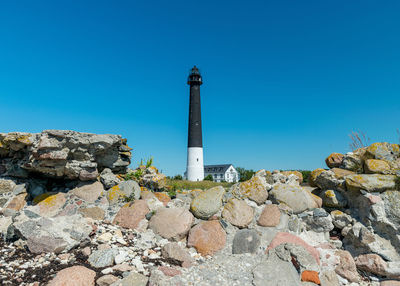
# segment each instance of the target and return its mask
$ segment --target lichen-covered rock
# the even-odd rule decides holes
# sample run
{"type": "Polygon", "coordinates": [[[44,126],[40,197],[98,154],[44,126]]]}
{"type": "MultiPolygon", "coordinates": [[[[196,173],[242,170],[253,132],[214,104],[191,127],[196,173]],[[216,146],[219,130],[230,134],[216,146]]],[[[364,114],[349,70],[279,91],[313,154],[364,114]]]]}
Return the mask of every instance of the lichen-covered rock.
{"type": "Polygon", "coordinates": [[[381,142],[383,143],[374,143],[367,147],[365,153],[364,158],[369,159],[377,159],[381,160],[392,161],[399,157],[400,155],[400,148],[398,144],[392,144],[385,142],[381,142]]]}
{"type": "Polygon", "coordinates": [[[321,173],[325,171],[325,169],[319,168],[314,170],[313,170],[310,175],[309,178],[309,185],[312,187],[317,187],[316,182],[315,184],[316,179],[321,173]]]}
{"type": "Polygon", "coordinates": [[[281,173],[286,176],[293,175],[294,175],[298,178],[297,180],[300,185],[303,181],[303,176],[301,172],[297,171],[282,171],[281,173]]]}
{"type": "Polygon", "coordinates": [[[219,211],[222,206],[222,199],[225,192],[224,188],[221,186],[216,186],[201,193],[192,200],[190,208],[191,212],[198,218],[203,219],[207,219],[219,211]]]}
{"type": "Polygon", "coordinates": [[[323,204],[324,207],[335,208],[342,208],[346,206],[347,204],[347,200],[344,195],[340,192],[335,190],[327,190],[321,192],[320,197],[322,198],[323,204]]]}
{"type": "Polygon", "coordinates": [[[249,180],[244,182],[238,183],[232,186],[230,191],[233,195],[239,199],[247,198],[254,201],[258,204],[262,204],[267,200],[268,196],[268,190],[272,187],[260,176],[254,176],[249,180]]]}
{"type": "Polygon", "coordinates": [[[355,191],[364,190],[368,192],[383,192],[389,190],[394,190],[398,188],[398,177],[392,175],[370,174],[358,174],[346,176],[345,180],[347,189],[351,191],[355,191]]]}
{"type": "Polygon", "coordinates": [[[231,199],[226,203],[222,212],[222,217],[227,220],[231,224],[241,228],[248,226],[252,221],[254,216],[254,209],[248,205],[245,201],[236,199],[237,198],[232,198],[234,199],[231,199]]]}
{"type": "Polygon", "coordinates": [[[390,166],[387,162],[383,160],[373,159],[367,159],[364,164],[364,169],[366,174],[390,174],[390,166]]]}
{"type": "Polygon", "coordinates": [[[337,153],[331,153],[325,160],[326,164],[329,168],[340,167],[342,163],[344,156],[343,154],[337,153]]]}
{"type": "Polygon", "coordinates": [[[332,171],[337,179],[341,180],[344,179],[345,176],[350,175],[356,174],[352,171],[340,168],[333,168],[329,171],[332,171]]]}
{"type": "Polygon", "coordinates": [[[276,184],[270,192],[273,199],[279,203],[283,203],[287,205],[294,210],[292,211],[297,214],[309,209],[317,208],[318,206],[314,199],[312,194],[307,190],[299,186],[286,185],[280,184],[276,184]]]}
{"type": "Polygon", "coordinates": [[[0,194],[12,192],[16,186],[15,182],[13,180],[5,179],[0,179],[0,194]]]}
{"type": "Polygon", "coordinates": [[[352,171],[358,173],[362,173],[363,171],[364,159],[362,158],[364,153],[365,153],[365,148],[361,149],[357,149],[356,151],[345,154],[343,159],[342,162],[341,168],[352,171]]]}
{"type": "Polygon", "coordinates": [[[106,189],[109,189],[113,187],[114,186],[119,184],[121,180],[115,175],[113,173],[109,168],[105,168],[101,173],[100,176],[100,180],[106,189]]]}
{"type": "Polygon", "coordinates": [[[63,193],[45,193],[41,195],[34,198],[33,202],[38,210],[38,212],[41,216],[46,217],[51,217],[56,215],[61,209],[64,205],[66,201],[66,195],[63,193]]]}
{"type": "Polygon", "coordinates": [[[342,229],[348,225],[352,222],[352,217],[338,210],[335,210],[330,213],[332,218],[332,221],[333,225],[339,229],[342,229]]]}
{"type": "Polygon", "coordinates": [[[135,200],[139,199],[141,194],[141,190],[139,185],[136,181],[130,180],[126,181],[124,181],[119,183],[119,184],[112,187],[112,188],[107,191],[106,196],[110,204],[115,204],[122,200],[126,199],[127,198],[131,198],[135,200]]]}
{"type": "Polygon", "coordinates": [[[345,188],[345,183],[344,179],[339,179],[332,170],[322,171],[315,179],[315,183],[320,189],[324,190],[331,189],[339,189],[344,190],[345,188]]]}
{"type": "Polygon", "coordinates": [[[47,130],[40,133],[25,133],[15,132],[6,134],[1,132],[0,137],[0,175],[27,178],[30,173],[40,174],[47,177],[72,179],[85,181],[90,180],[95,180],[100,172],[106,168],[110,168],[113,172],[124,173],[130,162],[130,148],[126,145],[126,141],[117,135],[102,135],[59,130],[47,130]]]}

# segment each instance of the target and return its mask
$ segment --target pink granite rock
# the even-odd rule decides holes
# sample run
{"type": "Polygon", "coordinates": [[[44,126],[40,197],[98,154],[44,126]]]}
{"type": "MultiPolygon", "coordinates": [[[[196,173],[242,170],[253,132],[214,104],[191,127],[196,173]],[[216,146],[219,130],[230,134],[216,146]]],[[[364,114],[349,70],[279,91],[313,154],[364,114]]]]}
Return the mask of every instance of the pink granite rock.
{"type": "Polygon", "coordinates": [[[140,221],[145,218],[146,215],[149,211],[147,204],[144,200],[137,200],[137,201],[125,204],[119,211],[113,221],[113,224],[119,225],[120,226],[126,228],[134,229],[138,227],[140,221]]]}
{"type": "Polygon", "coordinates": [[[95,286],[95,279],[96,273],[94,271],[82,266],[71,266],[73,267],[66,268],[62,270],[57,273],[56,277],[49,282],[48,286],[95,286]]]}
{"type": "Polygon", "coordinates": [[[289,233],[283,232],[278,232],[273,239],[266,250],[267,254],[269,250],[274,248],[283,243],[290,243],[299,245],[306,249],[315,259],[319,266],[320,263],[319,252],[313,247],[308,244],[303,240],[301,238],[289,233]]]}
{"type": "Polygon", "coordinates": [[[266,205],[261,214],[258,220],[258,224],[261,226],[268,227],[273,227],[278,225],[280,221],[281,213],[278,206],[274,204],[270,204],[272,205],[266,205]]]}
{"type": "Polygon", "coordinates": [[[226,234],[224,230],[220,225],[219,221],[214,220],[212,221],[208,221],[202,222],[191,229],[189,233],[188,242],[188,247],[195,247],[197,251],[203,255],[212,255],[216,252],[220,250],[225,246],[226,242],[226,234]]]}

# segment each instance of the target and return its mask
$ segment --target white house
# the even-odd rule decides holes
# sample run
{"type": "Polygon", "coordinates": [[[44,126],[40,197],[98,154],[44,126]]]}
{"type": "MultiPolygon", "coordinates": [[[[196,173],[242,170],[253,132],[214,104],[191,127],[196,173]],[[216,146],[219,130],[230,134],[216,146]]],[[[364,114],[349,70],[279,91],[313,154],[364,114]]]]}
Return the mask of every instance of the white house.
{"type": "Polygon", "coordinates": [[[218,182],[224,181],[229,182],[238,182],[239,180],[239,174],[232,164],[225,164],[221,165],[205,165],[204,168],[204,177],[210,175],[213,177],[213,181],[218,182]]]}

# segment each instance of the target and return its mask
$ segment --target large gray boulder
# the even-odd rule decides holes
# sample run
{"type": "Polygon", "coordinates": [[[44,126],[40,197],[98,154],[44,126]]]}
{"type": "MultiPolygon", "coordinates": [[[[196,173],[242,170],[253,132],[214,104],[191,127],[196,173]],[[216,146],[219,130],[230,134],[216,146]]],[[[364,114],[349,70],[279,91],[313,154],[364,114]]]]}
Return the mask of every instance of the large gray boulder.
{"type": "Polygon", "coordinates": [[[70,179],[78,179],[84,181],[96,179],[98,175],[103,169],[108,168],[117,173],[124,173],[130,163],[131,153],[125,139],[118,135],[102,135],[61,130],[47,130],[40,133],[23,133],[19,132],[7,133],[0,133],[0,175],[7,176],[27,178],[31,173],[40,174],[46,177],[70,179]]]}
{"type": "Polygon", "coordinates": [[[39,253],[54,252],[58,253],[64,250],[68,250],[74,247],[84,240],[89,238],[89,235],[93,228],[80,215],[64,216],[60,216],[53,218],[34,217],[30,218],[23,214],[15,218],[14,224],[10,226],[8,231],[12,231],[16,237],[20,238],[27,241],[27,246],[32,253],[39,253]]]}

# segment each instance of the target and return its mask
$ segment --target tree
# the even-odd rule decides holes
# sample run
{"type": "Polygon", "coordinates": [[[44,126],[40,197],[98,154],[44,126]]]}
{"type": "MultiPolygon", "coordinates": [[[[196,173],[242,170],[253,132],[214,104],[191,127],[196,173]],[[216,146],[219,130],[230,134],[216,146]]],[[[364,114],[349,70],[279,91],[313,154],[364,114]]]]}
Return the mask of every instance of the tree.
{"type": "Polygon", "coordinates": [[[176,174],[173,178],[173,180],[182,180],[183,179],[181,175],[179,173],[177,176],[176,174]]]}
{"type": "Polygon", "coordinates": [[[239,181],[241,182],[249,180],[255,173],[255,171],[251,169],[248,169],[250,170],[241,167],[237,167],[236,170],[238,171],[239,175],[239,181]]]}
{"type": "Polygon", "coordinates": [[[213,181],[213,178],[211,174],[208,175],[202,180],[207,181],[213,181]]]}

